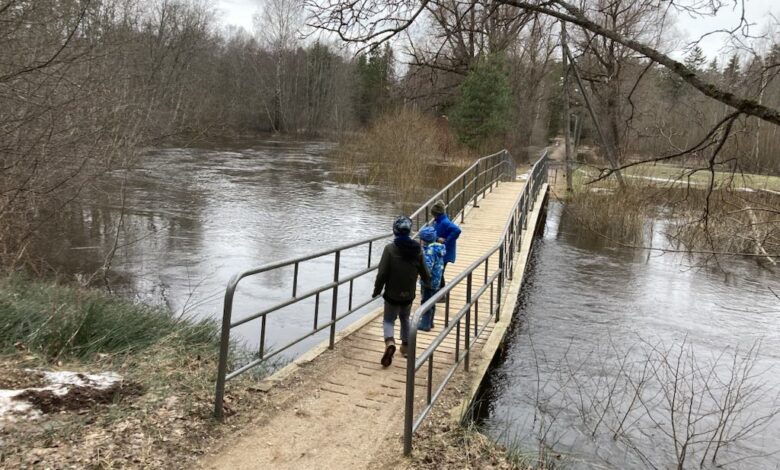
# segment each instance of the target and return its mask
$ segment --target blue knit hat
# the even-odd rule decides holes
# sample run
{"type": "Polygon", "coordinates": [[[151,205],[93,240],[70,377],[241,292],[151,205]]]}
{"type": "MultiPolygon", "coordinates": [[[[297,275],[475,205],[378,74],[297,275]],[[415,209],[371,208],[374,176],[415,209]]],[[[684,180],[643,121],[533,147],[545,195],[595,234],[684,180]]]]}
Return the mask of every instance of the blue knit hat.
{"type": "Polygon", "coordinates": [[[430,243],[436,241],[436,232],[434,228],[430,226],[425,226],[419,233],[420,240],[430,243]]]}

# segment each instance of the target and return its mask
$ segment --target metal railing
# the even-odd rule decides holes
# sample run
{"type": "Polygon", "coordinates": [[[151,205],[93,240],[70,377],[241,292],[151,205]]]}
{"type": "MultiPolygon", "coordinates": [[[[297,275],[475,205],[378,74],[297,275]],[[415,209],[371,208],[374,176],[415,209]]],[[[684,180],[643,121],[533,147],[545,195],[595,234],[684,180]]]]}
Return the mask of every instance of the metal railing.
{"type": "MultiPolygon", "coordinates": [[[[303,256],[272,263],[237,274],[230,279],[227,286],[224,301],[215,401],[215,417],[221,421],[224,416],[223,404],[226,382],[247,371],[262,364],[306,339],[326,329],[330,330],[329,347],[334,348],[337,323],[379,299],[371,297],[371,292],[366,292],[363,300],[356,301],[354,288],[357,281],[367,278],[377,267],[379,263],[373,264],[372,254],[376,243],[392,238],[391,232],[379,235],[303,256]],[[279,302],[236,320],[232,318],[235,293],[241,281],[252,276],[292,268],[292,287],[290,296],[279,302]],[[312,328],[305,333],[269,351],[266,345],[269,314],[313,298],[314,302],[312,328]],[[253,321],[259,321],[259,347],[254,359],[228,373],[231,329],[253,321]],[[305,290],[299,284],[300,272],[304,262],[333,258],[331,281],[305,290]],[[348,250],[365,250],[363,269],[345,275],[342,271],[342,254],[348,250]],[[320,322],[320,298],[330,294],[330,314],[328,321],[320,322]],[[339,290],[348,286],[349,291],[346,301],[339,304],[339,290]]],[[[504,150],[479,159],[410,215],[416,231],[432,221],[431,208],[437,199],[442,199],[451,218],[464,220],[466,209],[474,206],[502,180],[510,181],[516,178],[516,164],[508,151],[504,150]]]]}
{"type": "MultiPolygon", "coordinates": [[[[526,185],[514,204],[511,215],[504,228],[499,242],[415,310],[411,320],[408,342],[404,428],[404,455],[409,455],[412,449],[412,439],[414,433],[428,414],[461,363],[464,363],[465,371],[469,369],[470,352],[478,338],[482,336],[491,321],[499,321],[502,297],[506,282],[511,280],[514,272],[515,252],[520,250],[522,230],[527,228],[528,211],[533,208],[540,191],[547,179],[548,159],[545,152],[532,168],[526,185]],[[417,355],[417,326],[421,315],[435,305],[440,298],[444,298],[444,326],[427,348],[417,355]],[[455,330],[455,349],[443,378],[437,388],[433,389],[434,354],[451,334],[455,330]],[[425,375],[426,390],[425,405],[416,417],[414,411],[417,374],[427,364],[425,375]],[[453,291],[465,283],[465,298],[462,304],[453,291]],[[460,307],[452,316],[449,312],[454,299],[460,307]],[[480,315],[480,302],[488,307],[486,312],[480,315]]],[[[436,357],[448,354],[441,352],[436,357]]]]}

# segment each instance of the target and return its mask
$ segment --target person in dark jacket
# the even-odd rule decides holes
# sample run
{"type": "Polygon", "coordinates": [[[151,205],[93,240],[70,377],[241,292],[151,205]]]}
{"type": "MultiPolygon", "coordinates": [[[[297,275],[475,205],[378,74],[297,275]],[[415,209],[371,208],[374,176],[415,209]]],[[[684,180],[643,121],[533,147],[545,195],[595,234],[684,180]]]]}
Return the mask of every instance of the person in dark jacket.
{"type": "Polygon", "coordinates": [[[381,359],[381,364],[385,367],[391,366],[392,358],[395,352],[394,327],[396,318],[400,318],[401,353],[405,356],[407,345],[412,302],[415,298],[418,275],[426,286],[430,286],[430,275],[425,264],[421,247],[419,243],[411,238],[412,221],[407,217],[401,216],[393,223],[393,232],[395,236],[393,242],[385,246],[379,265],[372,297],[378,297],[384,288],[384,307],[383,330],[385,345],[385,351],[381,359]]]}
{"type": "Polygon", "coordinates": [[[434,221],[433,225],[440,243],[444,243],[446,251],[442,273],[440,288],[444,287],[445,283],[443,272],[446,271],[447,264],[456,262],[456,242],[461,233],[460,227],[449,219],[446,213],[445,203],[441,200],[437,200],[431,208],[431,212],[434,217],[434,221]]]}

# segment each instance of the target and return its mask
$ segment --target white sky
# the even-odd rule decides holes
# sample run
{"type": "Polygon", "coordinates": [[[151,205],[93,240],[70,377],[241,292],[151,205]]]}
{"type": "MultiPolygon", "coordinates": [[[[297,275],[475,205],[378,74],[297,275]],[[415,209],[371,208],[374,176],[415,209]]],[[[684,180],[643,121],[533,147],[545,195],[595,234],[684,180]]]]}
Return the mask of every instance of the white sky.
{"type": "MultiPolygon", "coordinates": [[[[737,8],[728,7],[720,10],[715,17],[693,18],[683,14],[677,18],[676,28],[680,34],[681,39],[678,44],[678,51],[672,55],[678,58],[683,54],[682,49],[688,42],[697,39],[702,35],[708,32],[720,29],[732,29],[740,23],[741,7],[737,8]]],[[[773,24],[778,31],[778,19],[780,19],[780,0],[745,0],[745,18],[751,25],[749,31],[751,35],[758,35],[766,32],[768,27],[773,24]]],[[[253,28],[252,23],[253,14],[266,0],[217,0],[216,5],[221,14],[222,22],[226,25],[240,26],[251,32],[253,28]]],[[[724,63],[724,57],[733,53],[733,48],[725,43],[726,34],[715,34],[704,39],[700,45],[709,59],[718,56],[720,64],[724,63]]]]}

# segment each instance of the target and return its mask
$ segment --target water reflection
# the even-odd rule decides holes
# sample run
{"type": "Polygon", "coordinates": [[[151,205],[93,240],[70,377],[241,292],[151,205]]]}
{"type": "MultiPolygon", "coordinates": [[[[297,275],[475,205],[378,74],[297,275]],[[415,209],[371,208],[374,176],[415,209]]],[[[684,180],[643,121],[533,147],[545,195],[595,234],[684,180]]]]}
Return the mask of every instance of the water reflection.
{"type": "MultiPolygon", "coordinates": [[[[261,142],[243,147],[193,148],[174,148],[150,150],[137,170],[113,175],[102,186],[90,188],[89,195],[76,210],[60,215],[59,233],[50,235],[37,247],[60,272],[85,275],[96,271],[103,264],[105,253],[113,244],[123,205],[125,215],[118,238],[111,281],[114,288],[152,302],[164,302],[175,311],[204,316],[221,316],[222,297],[228,279],[239,271],[388,231],[394,213],[399,209],[380,188],[341,184],[327,153],[333,145],[321,142],[261,142]],[[116,188],[127,187],[124,202],[116,188]]],[[[254,280],[239,292],[236,315],[239,317],[290,294],[292,273],[281,270],[254,280]]],[[[302,309],[280,312],[279,320],[271,322],[270,347],[311,326],[313,304],[302,309]]],[[[315,260],[302,269],[301,290],[332,279],[330,260],[315,260]]],[[[257,344],[258,324],[250,324],[239,331],[250,344],[257,344]]],[[[366,253],[344,253],[345,271],[356,267],[366,253]]],[[[365,283],[355,286],[355,290],[370,290],[365,283]]]]}
{"type": "MultiPolygon", "coordinates": [[[[729,388],[723,382],[733,368],[730,357],[746,355],[754,345],[758,345],[750,374],[758,389],[751,406],[729,431],[733,434],[748,422],[779,408],[780,377],[775,368],[780,356],[780,302],[770,291],[780,292],[778,275],[744,259],[724,259],[720,268],[692,268],[695,260],[612,246],[593,236],[566,214],[560,204],[551,205],[544,236],[538,240],[528,280],[521,296],[520,316],[510,335],[504,361],[492,372],[487,397],[489,410],[482,426],[492,435],[533,455],[538,455],[541,441],[564,455],[566,468],[669,468],[677,465],[674,443],[661,419],[669,389],[648,379],[643,402],[631,403],[636,379],[647,365],[669,381],[668,368],[662,364],[663,352],[671,360],[682,355],[684,364],[704,365],[698,372],[685,375],[706,398],[701,382],[707,379],[714,383],[712,397],[729,388]],[[654,406],[654,423],[636,409],[643,405],[654,406]],[[633,405],[629,420],[620,428],[621,417],[633,405]],[[719,374],[700,377],[709,366],[719,374]],[[633,381],[617,379],[624,376],[633,377],[633,381]]],[[[729,468],[777,468],[780,462],[780,419],[774,419],[719,452],[718,460],[729,468]]],[[[699,466],[704,453],[702,443],[709,435],[697,436],[700,446],[683,468],[699,466]]],[[[703,430],[711,415],[699,421],[698,429],[703,430]]],[[[712,466],[707,458],[704,467],[712,466]]]]}

